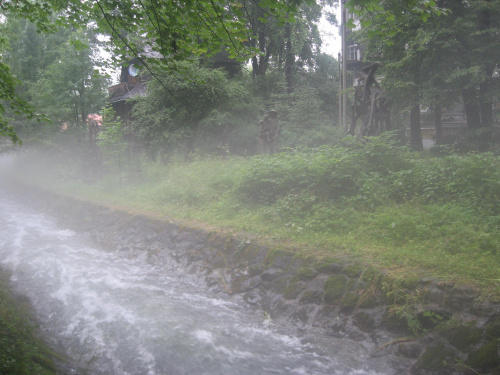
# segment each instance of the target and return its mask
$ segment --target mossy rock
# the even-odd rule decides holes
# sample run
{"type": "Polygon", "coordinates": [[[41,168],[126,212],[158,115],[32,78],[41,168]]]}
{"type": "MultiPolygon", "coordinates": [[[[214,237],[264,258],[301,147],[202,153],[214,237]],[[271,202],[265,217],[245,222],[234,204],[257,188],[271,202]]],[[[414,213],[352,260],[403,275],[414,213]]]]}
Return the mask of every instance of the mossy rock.
{"type": "Polygon", "coordinates": [[[340,271],[342,267],[341,265],[342,263],[339,259],[335,258],[328,258],[317,262],[314,266],[314,268],[317,272],[322,273],[336,273],[340,271]]]}
{"type": "Polygon", "coordinates": [[[379,305],[379,302],[377,298],[373,293],[365,292],[359,298],[359,307],[364,308],[370,308],[375,307],[379,305]]]}
{"type": "Polygon", "coordinates": [[[284,298],[289,300],[296,299],[299,295],[306,287],[306,285],[302,283],[298,282],[290,282],[285,289],[283,293],[284,298]]]}
{"type": "Polygon", "coordinates": [[[323,296],[323,292],[322,291],[312,290],[308,290],[303,293],[300,299],[300,303],[307,304],[316,304],[318,305],[322,303],[323,296]]]}
{"type": "Polygon", "coordinates": [[[210,265],[214,268],[224,268],[228,266],[228,262],[224,254],[220,251],[216,254],[216,257],[211,261],[210,265]]]}
{"type": "Polygon", "coordinates": [[[308,281],[314,278],[318,273],[312,269],[307,267],[303,267],[299,269],[298,269],[297,273],[293,276],[291,280],[292,282],[303,281],[308,281]]]}
{"type": "Polygon", "coordinates": [[[222,247],[222,251],[226,253],[231,253],[233,252],[237,254],[241,251],[243,254],[244,249],[246,249],[246,246],[239,246],[240,243],[235,239],[233,238],[226,238],[222,247]]]}
{"type": "Polygon", "coordinates": [[[482,346],[475,351],[469,353],[466,364],[476,370],[481,371],[488,371],[500,366],[500,359],[498,354],[499,346],[498,338],[497,338],[482,346]]]}
{"type": "Polygon", "coordinates": [[[359,299],[359,297],[357,293],[353,292],[347,292],[343,297],[341,301],[341,311],[344,313],[348,314],[354,311],[358,303],[359,299]]]}
{"type": "Polygon", "coordinates": [[[420,312],[415,316],[420,324],[421,329],[426,330],[431,330],[443,323],[448,321],[452,316],[452,314],[446,311],[427,310],[420,312]]]}
{"type": "Polygon", "coordinates": [[[386,328],[389,332],[395,333],[408,334],[409,330],[408,323],[406,319],[397,315],[389,310],[386,310],[382,318],[382,323],[386,328]]]}
{"type": "Polygon", "coordinates": [[[326,280],[324,285],[325,295],[325,303],[332,303],[343,295],[346,289],[347,284],[347,280],[345,276],[341,275],[335,275],[330,277],[326,280]]]}
{"type": "Polygon", "coordinates": [[[265,263],[269,266],[275,266],[282,269],[288,269],[293,262],[293,255],[288,251],[278,248],[273,248],[268,250],[265,257],[265,263]]]}
{"type": "Polygon", "coordinates": [[[345,286],[346,291],[348,291],[355,290],[356,288],[356,284],[357,284],[355,280],[350,279],[347,281],[346,288],[345,286]]]}
{"type": "Polygon", "coordinates": [[[463,326],[456,327],[449,331],[445,333],[445,337],[447,338],[448,342],[460,351],[465,352],[478,342],[481,338],[482,330],[474,326],[467,325],[463,326]]]}
{"type": "Polygon", "coordinates": [[[350,264],[352,265],[347,265],[342,271],[342,273],[351,278],[356,278],[360,276],[364,269],[364,267],[358,264],[350,264]]]}
{"type": "Polygon", "coordinates": [[[485,331],[485,338],[488,340],[492,340],[500,338],[500,321],[495,321],[497,322],[490,323],[486,326],[485,331]]]}
{"type": "Polygon", "coordinates": [[[372,331],[375,327],[375,321],[368,313],[364,312],[358,312],[360,313],[356,313],[353,317],[353,323],[361,330],[368,333],[372,331]]]}
{"type": "Polygon", "coordinates": [[[304,323],[305,323],[308,321],[309,317],[309,313],[307,309],[305,308],[300,308],[295,311],[294,312],[291,316],[292,319],[297,319],[304,323]]]}
{"type": "Polygon", "coordinates": [[[251,264],[248,271],[249,277],[252,277],[261,274],[267,267],[263,264],[251,264]]]}
{"type": "Polygon", "coordinates": [[[281,277],[272,281],[270,288],[272,291],[276,293],[283,294],[287,286],[288,281],[288,277],[281,277]]]}
{"type": "Polygon", "coordinates": [[[433,347],[429,347],[422,355],[415,365],[415,367],[425,371],[422,373],[432,373],[436,374],[447,373],[451,370],[448,365],[455,362],[455,358],[454,353],[450,350],[446,349],[442,343],[438,345],[433,347]]]}
{"type": "Polygon", "coordinates": [[[250,244],[246,249],[244,255],[243,253],[243,258],[249,261],[253,259],[260,253],[261,249],[260,247],[255,244],[250,244]]]}

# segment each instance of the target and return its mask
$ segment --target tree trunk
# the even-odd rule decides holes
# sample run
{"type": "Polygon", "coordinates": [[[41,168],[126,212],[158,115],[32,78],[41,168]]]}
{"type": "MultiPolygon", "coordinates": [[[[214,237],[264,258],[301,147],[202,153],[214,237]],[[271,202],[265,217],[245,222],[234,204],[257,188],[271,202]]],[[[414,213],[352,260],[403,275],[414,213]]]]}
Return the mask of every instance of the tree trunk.
{"type": "Polygon", "coordinates": [[[292,39],[291,26],[288,22],[285,27],[286,50],[285,65],[285,76],[287,84],[287,93],[290,94],[294,88],[293,69],[295,61],[295,56],[292,49],[292,42],[291,37],[292,39]]]}
{"type": "MultiPolygon", "coordinates": [[[[496,63],[486,62],[483,67],[485,75],[485,80],[480,85],[479,92],[479,96],[480,118],[482,127],[493,127],[493,99],[490,90],[491,90],[490,83],[495,70],[496,63]]],[[[486,34],[481,39],[487,38],[483,42],[488,44],[492,42],[489,35],[486,31],[492,27],[492,23],[491,20],[492,16],[489,5],[485,5],[480,12],[479,17],[479,29],[486,34]]],[[[498,36],[494,36],[493,38],[498,38],[498,36]]]]}
{"type": "Polygon", "coordinates": [[[484,127],[493,127],[493,106],[494,104],[491,87],[491,82],[494,71],[495,65],[489,64],[485,69],[486,77],[484,81],[480,84],[479,95],[480,116],[481,120],[481,125],[484,127]]]}
{"type": "Polygon", "coordinates": [[[412,148],[417,151],[423,151],[423,145],[421,132],[420,113],[420,107],[417,103],[410,111],[410,143],[412,148]]]}
{"type": "Polygon", "coordinates": [[[481,127],[481,122],[479,109],[478,102],[475,89],[466,89],[462,89],[462,94],[464,106],[467,122],[467,126],[469,130],[475,130],[481,127]]]}
{"type": "Polygon", "coordinates": [[[442,144],[443,140],[442,118],[442,107],[439,103],[434,109],[434,115],[435,135],[435,140],[436,144],[442,144]]]}
{"type": "Polygon", "coordinates": [[[493,124],[493,101],[489,92],[489,85],[487,80],[480,84],[480,109],[481,127],[491,127],[493,124]]]}
{"type": "Polygon", "coordinates": [[[266,74],[273,45],[273,43],[267,43],[267,25],[259,20],[255,22],[257,29],[257,35],[254,34],[254,37],[257,37],[257,41],[253,40],[251,44],[254,46],[258,43],[258,47],[260,52],[259,56],[254,56],[252,59],[253,77],[259,76],[263,76],[266,74]]]}

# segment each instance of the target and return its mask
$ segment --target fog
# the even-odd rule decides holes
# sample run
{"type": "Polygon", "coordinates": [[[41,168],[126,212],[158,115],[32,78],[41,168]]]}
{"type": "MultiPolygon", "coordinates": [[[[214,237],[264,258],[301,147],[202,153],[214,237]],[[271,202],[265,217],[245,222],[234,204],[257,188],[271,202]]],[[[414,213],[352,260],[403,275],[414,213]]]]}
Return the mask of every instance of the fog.
{"type": "MultiPolygon", "coordinates": [[[[300,337],[280,329],[263,312],[250,307],[241,300],[211,294],[200,274],[189,274],[177,264],[169,254],[170,249],[162,249],[161,261],[151,262],[146,252],[132,249],[124,252],[117,248],[102,248],[93,242],[89,234],[69,226],[68,222],[60,219],[65,213],[51,210],[51,215],[40,208],[51,206],[37,204],[37,197],[20,195],[23,189],[20,181],[14,181],[16,174],[23,175],[23,181],[29,179],[12,154],[0,158],[1,191],[0,198],[0,265],[12,273],[10,285],[18,294],[26,297],[30,302],[44,338],[55,350],[66,355],[69,361],[59,363],[60,373],[75,374],[85,372],[96,374],[349,374],[390,374],[391,370],[380,360],[370,358],[362,347],[331,338],[303,341],[300,337]]],[[[37,157],[37,165],[51,165],[37,157]]],[[[38,175],[45,175],[38,166],[38,175]]]]}

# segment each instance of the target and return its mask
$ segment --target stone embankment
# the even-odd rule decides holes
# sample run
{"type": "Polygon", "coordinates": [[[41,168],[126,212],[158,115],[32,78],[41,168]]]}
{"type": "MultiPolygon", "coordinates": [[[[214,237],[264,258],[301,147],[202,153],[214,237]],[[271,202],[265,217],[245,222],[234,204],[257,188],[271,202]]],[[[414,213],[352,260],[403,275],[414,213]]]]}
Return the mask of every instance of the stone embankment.
{"type": "Polygon", "coordinates": [[[70,198],[59,197],[47,192],[31,191],[32,204],[43,204],[45,209],[50,209],[70,227],[87,232],[99,244],[115,251],[134,253],[141,252],[154,265],[172,259],[191,273],[195,273],[204,278],[211,292],[223,294],[246,302],[251,307],[263,310],[277,326],[293,331],[305,338],[341,338],[359,344],[373,357],[384,357],[396,374],[500,374],[500,305],[490,301],[476,289],[428,279],[394,280],[376,268],[343,258],[318,260],[300,258],[285,249],[268,248],[252,240],[234,235],[183,226],[167,220],[131,213],[70,198]]]}

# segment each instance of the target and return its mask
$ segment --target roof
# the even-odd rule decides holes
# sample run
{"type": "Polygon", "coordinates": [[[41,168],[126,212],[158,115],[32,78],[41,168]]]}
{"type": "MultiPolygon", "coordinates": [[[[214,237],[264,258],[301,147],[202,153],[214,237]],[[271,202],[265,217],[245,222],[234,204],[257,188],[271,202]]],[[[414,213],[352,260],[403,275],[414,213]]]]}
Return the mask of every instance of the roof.
{"type": "Polygon", "coordinates": [[[123,101],[137,97],[145,97],[147,94],[145,85],[141,83],[132,84],[128,83],[120,83],[120,84],[113,86],[109,88],[110,94],[109,102],[112,103],[123,101]]]}

